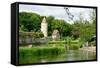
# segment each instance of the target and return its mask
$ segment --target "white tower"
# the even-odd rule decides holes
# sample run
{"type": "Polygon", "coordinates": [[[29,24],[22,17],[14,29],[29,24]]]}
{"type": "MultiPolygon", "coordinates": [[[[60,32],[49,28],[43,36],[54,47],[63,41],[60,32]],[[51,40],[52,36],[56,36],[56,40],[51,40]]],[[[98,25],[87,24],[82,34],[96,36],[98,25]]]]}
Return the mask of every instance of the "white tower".
{"type": "Polygon", "coordinates": [[[44,17],[41,23],[41,31],[44,35],[44,37],[47,37],[48,35],[48,24],[45,17],[44,17]]]}

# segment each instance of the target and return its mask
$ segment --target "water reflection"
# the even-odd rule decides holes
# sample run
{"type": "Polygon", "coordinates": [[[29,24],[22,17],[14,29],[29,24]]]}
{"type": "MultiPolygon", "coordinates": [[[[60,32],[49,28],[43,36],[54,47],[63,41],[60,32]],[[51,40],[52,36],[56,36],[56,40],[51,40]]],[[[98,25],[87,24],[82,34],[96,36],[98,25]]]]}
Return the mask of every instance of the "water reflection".
{"type": "Polygon", "coordinates": [[[67,50],[65,54],[54,55],[52,56],[36,56],[38,57],[34,56],[27,56],[23,57],[25,56],[19,58],[20,65],[21,64],[34,63],[41,63],[50,62],[54,62],[67,61],[72,61],[85,60],[92,60],[96,59],[96,53],[94,52],[85,51],[73,50],[68,50],[68,52],[67,50]]]}

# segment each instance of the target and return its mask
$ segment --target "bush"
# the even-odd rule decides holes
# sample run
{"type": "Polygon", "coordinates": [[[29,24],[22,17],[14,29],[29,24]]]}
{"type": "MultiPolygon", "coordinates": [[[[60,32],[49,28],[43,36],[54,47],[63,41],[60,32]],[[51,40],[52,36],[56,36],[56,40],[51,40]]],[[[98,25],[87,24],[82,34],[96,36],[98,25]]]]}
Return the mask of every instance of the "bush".
{"type": "Polygon", "coordinates": [[[25,39],[26,38],[40,38],[44,37],[43,33],[41,32],[19,32],[19,38],[25,39]]]}
{"type": "Polygon", "coordinates": [[[74,44],[70,46],[70,49],[75,50],[79,49],[81,47],[77,44],[74,44]]]}
{"type": "Polygon", "coordinates": [[[80,42],[78,41],[71,41],[72,44],[78,44],[80,42]]]}
{"type": "Polygon", "coordinates": [[[36,34],[35,38],[40,38],[44,37],[43,33],[41,32],[36,32],[36,34]]]}
{"type": "Polygon", "coordinates": [[[65,44],[67,42],[65,41],[50,41],[47,43],[52,44],[65,44]]]}

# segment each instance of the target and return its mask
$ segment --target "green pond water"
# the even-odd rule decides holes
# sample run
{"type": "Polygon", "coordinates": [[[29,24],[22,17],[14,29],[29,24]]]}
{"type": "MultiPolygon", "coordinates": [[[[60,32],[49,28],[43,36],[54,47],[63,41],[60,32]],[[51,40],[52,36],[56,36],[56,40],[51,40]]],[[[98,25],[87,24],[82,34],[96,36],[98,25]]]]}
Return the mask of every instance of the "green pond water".
{"type": "Polygon", "coordinates": [[[51,62],[55,62],[68,61],[72,61],[85,60],[95,60],[96,58],[96,53],[94,52],[81,51],[77,50],[68,50],[68,52],[67,50],[65,54],[54,55],[50,56],[32,56],[28,55],[30,56],[19,57],[19,64],[24,64],[37,63],[42,63],[51,62]]]}

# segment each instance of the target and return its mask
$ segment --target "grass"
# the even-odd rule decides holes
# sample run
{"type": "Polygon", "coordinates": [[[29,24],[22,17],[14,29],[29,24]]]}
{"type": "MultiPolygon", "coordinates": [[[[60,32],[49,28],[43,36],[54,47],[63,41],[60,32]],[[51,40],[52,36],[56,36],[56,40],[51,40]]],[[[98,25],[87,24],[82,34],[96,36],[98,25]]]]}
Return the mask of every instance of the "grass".
{"type": "Polygon", "coordinates": [[[55,45],[57,47],[64,47],[65,44],[66,48],[68,45],[69,49],[73,50],[77,50],[78,49],[82,46],[82,42],[78,40],[64,40],[62,41],[50,41],[48,42],[48,46],[52,46],[55,45]]]}
{"type": "Polygon", "coordinates": [[[76,40],[77,41],[73,40],[64,40],[60,41],[49,41],[48,44],[43,44],[39,45],[31,44],[34,46],[30,48],[27,47],[27,45],[20,45],[19,50],[19,62],[22,63],[32,63],[34,61],[35,62],[39,62],[39,58],[40,60],[42,56],[44,58],[47,57],[45,58],[50,57],[56,56],[54,57],[56,57],[62,54],[65,54],[66,52],[65,46],[69,46],[69,49],[72,50],[78,50],[80,47],[82,43],[76,40]],[[39,57],[38,59],[34,59],[32,58],[36,58],[39,57]],[[28,61],[31,60],[33,61],[28,61]]]}
{"type": "Polygon", "coordinates": [[[24,47],[20,47],[19,50],[19,55],[22,56],[30,56],[28,55],[33,56],[42,56],[47,55],[45,56],[53,55],[57,55],[65,52],[65,50],[62,46],[62,48],[54,47],[34,47],[30,48],[24,47]]]}
{"type": "Polygon", "coordinates": [[[34,62],[35,63],[40,62],[41,58],[48,58],[48,57],[52,58],[56,57],[55,58],[60,55],[63,54],[65,54],[65,48],[63,47],[46,47],[42,46],[39,46],[30,48],[24,47],[19,47],[19,62],[20,64],[29,63],[33,63],[34,62]],[[39,61],[39,59],[40,59],[40,60],[39,61]],[[30,62],[30,60],[31,60],[31,61],[30,62]]]}
{"type": "Polygon", "coordinates": [[[65,44],[67,42],[65,41],[49,41],[48,44],[65,44]]]}
{"type": "Polygon", "coordinates": [[[69,49],[74,50],[78,50],[80,47],[81,46],[77,44],[73,44],[69,46],[69,49]]]}

